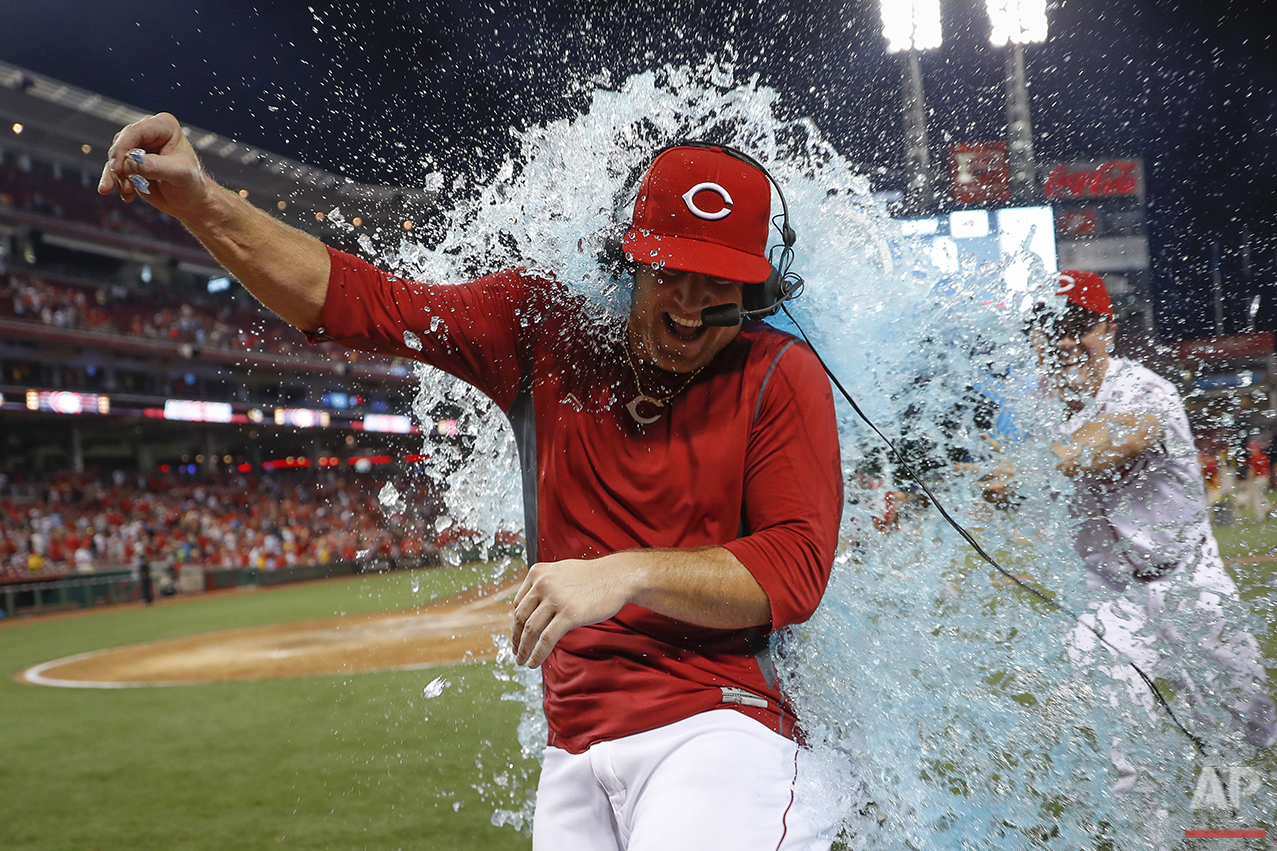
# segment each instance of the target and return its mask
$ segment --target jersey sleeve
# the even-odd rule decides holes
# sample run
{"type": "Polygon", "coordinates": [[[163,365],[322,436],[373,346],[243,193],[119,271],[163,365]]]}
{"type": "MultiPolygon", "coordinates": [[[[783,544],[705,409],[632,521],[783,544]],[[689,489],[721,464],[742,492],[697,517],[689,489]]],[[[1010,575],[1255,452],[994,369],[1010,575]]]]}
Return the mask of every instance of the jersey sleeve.
{"type": "Polygon", "coordinates": [[[819,604],[828,582],[837,541],[843,498],[841,463],[832,393],[828,381],[813,352],[797,343],[782,353],[763,390],[747,451],[744,487],[744,518],[747,535],[725,545],[752,574],[769,598],[772,630],[809,619],[819,604]]]}
{"type": "Polygon", "coordinates": [[[1110,398],[1106,411],[1137,416],[1151,415],[1157,423],[1160,438],[1150,450],[1156,453],[1179,451],[1180,443],[1192,447],[1192,438],[1185,411],[1177,393],[1166,382],[1152,375],[1139,377],[1110,398]]]}
{"type": "Polygon", "coordinates": [[[434,284],[418,282],[391,275],[354,256],[329,247],[330,277],[319,330],[307,336],[313,341],[333,341],[350,348],[408,358],[431,364],[477,387],[507,411],[515,397],[529,357],[529,328],[535,327],[535,313],[543,308],[550,284],[514,269],[463,284],[434,284]]]}
{"type": "Polygon", "coordinates": [[[1121,401],[1121,413],[1141,415],[1150,413],[1165,428],[1174,418],[1176,412],[1180,407],[1177,396],[1155,381],[1146,379],[1133,384],[1121,401]]]}

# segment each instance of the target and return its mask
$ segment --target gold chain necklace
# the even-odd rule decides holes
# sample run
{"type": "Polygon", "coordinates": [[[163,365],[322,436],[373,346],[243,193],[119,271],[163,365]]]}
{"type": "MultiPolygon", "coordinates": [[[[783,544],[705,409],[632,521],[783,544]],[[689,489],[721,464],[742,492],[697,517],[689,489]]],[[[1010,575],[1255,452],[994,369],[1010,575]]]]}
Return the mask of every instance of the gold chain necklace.
{"type": "Polygon", "coordinates": [[[643,390],[629,342],[627,340],[622,343],[627,355],[627,362],[630,366],[634,377],[638,395],[624,406],[637,424],[644,425],[654,423],[660,418],[663,408],[676,396],[689,386],[706,364],[703,364],[695,370],[691,374],[677,389],[662,398],[657,398],[646,394],[643,390]],[[639,406],[645,403],[656,410],[649,416],[645,416],[639,412],[639,406]]]}

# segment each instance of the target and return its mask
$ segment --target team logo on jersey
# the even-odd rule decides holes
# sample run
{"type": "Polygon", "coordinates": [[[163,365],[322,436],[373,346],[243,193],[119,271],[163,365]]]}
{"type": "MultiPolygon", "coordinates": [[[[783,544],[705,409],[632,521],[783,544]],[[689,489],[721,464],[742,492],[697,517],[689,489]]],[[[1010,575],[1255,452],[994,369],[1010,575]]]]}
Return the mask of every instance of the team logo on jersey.
{"type": "Polygon", "coordinates": [[[733,201],[729,192],[719,184],[711,182],[703,182],[694,186],[683,195],[682,199],[692,214],[701,219],[711,221],[721,220],[731,214],[733,201]],[[705,191],[712,192],[720,196],[723,202],[723,208],[715,212],[708,212],[698,207],[694,199],[697,194],[705,191]]]}

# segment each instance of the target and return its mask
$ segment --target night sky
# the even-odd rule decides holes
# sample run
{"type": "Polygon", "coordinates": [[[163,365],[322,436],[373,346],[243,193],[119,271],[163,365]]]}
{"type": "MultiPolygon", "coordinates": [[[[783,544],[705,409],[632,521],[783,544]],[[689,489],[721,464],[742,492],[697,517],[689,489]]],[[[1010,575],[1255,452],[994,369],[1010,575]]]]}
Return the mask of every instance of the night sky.
{"type": "MultiPolygon", "coordinates": [[[[681,2],[528,2],[270,2],[142,0],[126,3],[0,1],[0,58],[147,110],[169,110],[188,122],[364,181],[416,185],[429,170],[485,176],[510,150],[509,130],[580,112],[584,96],[569,94],[569,84],[606,74],[613,83],[655,65],[700,61],[708,55],[728,56],[779,91],[788,114],[810,116],[845,155],[869,169],[898,170],[902,164],[898,59],[885,54],[876,0],[839,3],[681,2]]],[[[1050,40],[1028,50],[1037,153],[1040,161],[1131,156],[1146,158],[1159,323],[1169,339],[1210,333],[1210,245],[1221,240],[1230,332],[1242,329],[1245,305],[1262,292],[1261,329],[1277,324],[1277,27],[1264,2],[1155,2],[1151,0],[1061,0],[1050,11],[1050,40]],[[1250,273],[1244,261],[1246,233],[1250,233],[1250,273]]],[[[1002,51],[990,47],[983,0],[942,0],[946,45],[923,58],[934,160],[943,165],[948,143],[1001,138],[1005,119],[1002,51]]]]}

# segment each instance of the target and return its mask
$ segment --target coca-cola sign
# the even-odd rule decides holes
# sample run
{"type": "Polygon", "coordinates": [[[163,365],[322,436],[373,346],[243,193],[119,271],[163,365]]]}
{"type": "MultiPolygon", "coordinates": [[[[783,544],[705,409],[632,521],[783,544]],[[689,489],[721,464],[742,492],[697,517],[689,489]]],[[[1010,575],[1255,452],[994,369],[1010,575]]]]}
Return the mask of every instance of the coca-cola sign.
{"type": "Polygon", "coordinates": [[[1060,163],[1049,170],[1043,188],[1046,197],[1055,200],[1063,200],[1143,195],[1143,164],[1139,158],[1088,162],[1060,163]]]}

